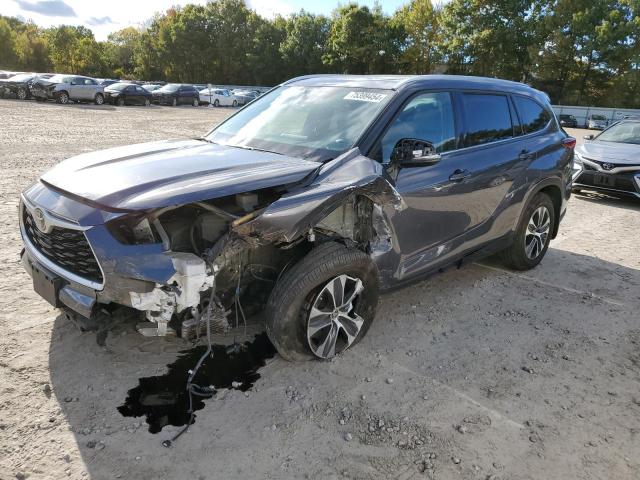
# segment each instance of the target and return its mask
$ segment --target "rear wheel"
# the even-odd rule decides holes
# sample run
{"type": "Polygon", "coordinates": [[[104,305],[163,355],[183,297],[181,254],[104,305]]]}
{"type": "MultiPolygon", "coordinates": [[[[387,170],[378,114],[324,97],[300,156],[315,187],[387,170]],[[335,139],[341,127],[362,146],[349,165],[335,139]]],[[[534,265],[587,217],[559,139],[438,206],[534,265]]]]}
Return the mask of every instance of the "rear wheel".
{"type": "Polygon", "coordinates": [[[68,93],[63,91],[57,94],[56,99],[59,104],[68,104],[69,102],[69,97],[68,93]]]}
{"type": "Polygon", "coordinates": [[[364,337],[374,318],[378,300],[378,274],[376,266],[366,253],[335,242],[328,242],[315,248],[281,277],[271,294],[266,309],[266,324],[268,336],[282,357],[290,361],[308,360],[314,358],[329,359],[357,343],[364,337]]]}
{"type": "Polygon", "coordinates": [[[122,98],[118,98],[116,102],[116,105],[121,107],[124,106],[125,106],[125,100],[122,98]]]}
{"type": "Polygon", "coordinates": [[[233,107],[237,107],[238,106],[238,102],[237,100],[233,100],[233,107]]]}
{"type": "Polygon", "coordinates": [[[199,105],[199,100],[195,98],[193,100],[193,105],[194,107],[198,107],[199,105]]]}
{"type": "Polygon", "coordinates": [[[147,98],[145,98],[144,105],[145,106],[147,107],[151,105],[151,103],[149,99],[147,98]]]}
{"type": "Polygon", "coordinates": [[[103,105],[104,103],[104,97],[101,93],[97,93],[94,99],[94,103],[97,105],[103,105]]]}
{"type": "Polygon", "coordinates": [[[502,259],[506,266],[518,270],[527,270],[535,267],[543,258],[548,248],[553,227],[555,223],[555,213],[553,203],[548,195],[541,193],[537,193],[527,206],[518,225],[514,242],[509,248],[502,252],[502,259]]]}
{"type": "Polygon", "coordinates": [[[17,92],[16,93],[18,99],[21,100],[26,100],[28,95],[27,90],[23,88],[18,88],[17,92]]]}
{"type": "Polygon", "coordinates": [[[177,98],[173,98],[172,101],[171,105],[175,107],[176,105],[177,107],[178,101],[177,103],[177,98]]]}
{"type": "Polygon", "coordinates": [[[213,104],[215,107],[219,107],[219,103],[220,104],[218,99],[216,99],[213,103],[213,104]]]}

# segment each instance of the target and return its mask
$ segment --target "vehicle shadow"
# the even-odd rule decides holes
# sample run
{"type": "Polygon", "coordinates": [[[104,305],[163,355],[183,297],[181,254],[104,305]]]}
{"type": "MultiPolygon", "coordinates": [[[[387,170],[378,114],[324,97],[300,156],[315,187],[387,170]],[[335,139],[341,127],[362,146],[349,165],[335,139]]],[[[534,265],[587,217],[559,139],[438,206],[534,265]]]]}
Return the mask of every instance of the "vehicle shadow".
{"type": "MultiPolygon", "coordinates": [[[[215,419],[215,435],[207,423],[212,418],[202,413],[179,448],[180,454],[162,447],[161,442],[169,434],[153,435],[148,432],[143,418],[124,418],[117,409],[140,378],[162,374],[181,350],[190,346],[176,338],[145,338],[134,332],[132,325],[120,326],[108,336],[106,347],[98,347],[94,333],[82,333],[62,315],[58,315],[53,326],[49,354],[51,389],[76,444],[90,478],[184,478],[185,459],[176,462],[176,455],[188,454],[189,478],[212,478],[210,472],[216,471],[216,478],[232,478],[237,474],[235,462],[254,451],[276,448],[259,435],[252,434],[243,425],[244,418],[263,418],[270,423],[273,410],[287,408],[288,403],[253,403],[230,404],[223,399],[206,405],[202,412],[214,412],[223,407],[226,411],[215,419]],[[220,438],[233,434],[233,447],[238,453],[213,454],[209,444],[214,436],[220,438]]],[[[541,266],[525,274],[503,270],[494,260],[447,271],[382,297],[378,316],[367,336],[350,354],[349,362],[355,365],[371,364],[374,351],[383,351],[397,362],[414,361],[405,352],[413,348],[429,348],[444,326],[427,318],[431,314],[422,312],[423,306],[450,305],[443,316],[447,331],[455,328],[456,335],[446,349],[435,348],[427,360],[434,365],[445,365],[456,357],[456,352],[479,342],[467,322],[477,321],[469,312],[480,308],[486,296],[500,297],[501,307],[494,307],[493,313],[497,319],[515,310],[530,308],[518,304],[525,293],[512,277],[521,277],[522,282],[536,281],[539,285],[528,293],[532,300],[553,310],[558,302],[556,295],[566,294],[556,316],[544,319],[549,324],[559,326],[578,319],[586,297],[594,294],[608,301],[639,307],[640,271],[588,256],[551,248],[541,266]],[[607,287],[597,291],[594,279],[607,287]],[[463,302],[476,300],[467,310],[463,302]],[[393,358],[396,348],[401,352],[393,358]]],[[[327,386],[317,377],[334,368],[330,362],[288,363],[277,356],[263,371],[260,390],[274,388],[271,365],[278,363],[278,375],[284,370],[316,389],[319,398],[324,398],[327,386]]],[[[478,349],[501,349],[512,340],[499,323],[485,328],[487,333],[478,349]]],[[[466,372],[449,372],[451,384],[466,384],[466,372]]],[[[487,361],[486,370],[501,372],[492,356],[478,361],[487,361]]],[[[288,441],[301,442],[301,451],[313,451],[313,441],[293,439],[288,441]]],[[[353,388],[351,381],[340,377],[332,387],[353,388]]],[[[610,327],[611,318],[601,318],[603,331],[610,327]]],[[[599,372],[584,372],[598,382],[599,372]]],[[[261,329],[252,323],[250,334],[261,329]]],[[[280,393],[277,402],[289,402],[280,393]]],[[[270,464],[265,464],[255,468],[268,469],[270,464]]],[[[274,466],[276,477],[280,467],[274,466]]]]}
{"type": "Polygon", "coordinates": [[[88,103],[70,103],[63,106],[70,108],[77,108],[87,110],[92,110],[111,111],[116,110],[116,107],[107,103],[101,105],[97,105],[88,103]]]}
{"type": "Polygon", "coordinates": [[[611,194],[597,191],[587,190],[582,190],[579,192],[574,192],[573,195],[577,198],[588,202],[600,204],[608,206],[628,209],[638,211],[640,211],[640,198],[636,198],[631,196],[619,195],[611,194]]]}

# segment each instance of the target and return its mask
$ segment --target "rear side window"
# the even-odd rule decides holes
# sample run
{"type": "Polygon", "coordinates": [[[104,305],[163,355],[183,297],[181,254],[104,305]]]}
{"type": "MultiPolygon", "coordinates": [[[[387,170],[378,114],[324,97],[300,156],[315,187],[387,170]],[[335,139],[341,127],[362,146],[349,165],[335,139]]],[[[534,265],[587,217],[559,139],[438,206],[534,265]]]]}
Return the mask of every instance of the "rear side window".
{"type": "Polygon", "coordinates": [[[465,94],[461,94],[464,108],[465,124],[465,146],[471,146],[480,145],[514,137],[513,128],[508,99],[506,95],[486,94],[465,94]]]}
{"type": "MultiPolygon", "coordinates": [[[[550,120],[550,114],[540,105],[536,102],[530,99],[518,96],[513,96],[514,99],[522,127],[525,134],[532,133],[544,129],[550,120]]],[[[570,116],[566,115],[567,120],[571,118],[570,116]]]]}

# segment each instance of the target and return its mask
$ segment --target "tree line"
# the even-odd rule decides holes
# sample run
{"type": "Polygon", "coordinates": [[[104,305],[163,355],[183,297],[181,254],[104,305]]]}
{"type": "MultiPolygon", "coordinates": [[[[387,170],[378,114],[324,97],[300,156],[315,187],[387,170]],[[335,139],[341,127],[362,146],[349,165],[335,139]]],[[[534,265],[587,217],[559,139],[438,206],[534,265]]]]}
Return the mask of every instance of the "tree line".
{"type": "Polygon", "coordinates": [[[640,0],[452,0],[442,7],[429,0],[411,0],[391,15],[385,14],[379,6],[371,8],[352,3],[337,7],[330,16],[312,14],[303,10],[287,17],[263,18],[247,6],[244,0],[216,0],[203,5],[188,5],[157,14],[141,28],[129,27],[111,34],[106,41],[97,41],[89,28],[64,25],[45,29],[16,18],[0,16],[0,68],[28,71],[73,73],[95,76],[196,83],[274,85],[290,77],[312,73],[395,74],[445,73],[489,76],[525,82],[548,93],[553,103],[562,104],[640,108],[640,0]]]}

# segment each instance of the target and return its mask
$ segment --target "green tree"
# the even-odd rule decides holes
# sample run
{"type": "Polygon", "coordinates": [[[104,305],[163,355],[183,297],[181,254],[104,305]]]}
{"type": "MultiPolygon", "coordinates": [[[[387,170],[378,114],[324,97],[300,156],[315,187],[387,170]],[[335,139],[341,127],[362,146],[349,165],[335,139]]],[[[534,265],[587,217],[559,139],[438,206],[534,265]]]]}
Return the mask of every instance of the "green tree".
{"type": "Polygon", "coordinates": [[[17,62],[17,56],[15,50],[15,34],[13,29],[8,20],[4,17],[0,16],[0,68],[4,68],[9,69],[14,68],[17,62]]]}
{"type": "Polygon", "coordinates": [[[293,76],[326,72],[326,66],[322,60],[325,53],[331,24],[329,19],[325,16],[311,14],[303,10],[290,16],[286,21],[285,29],[286,35],[279,47],[280,53],[285,63],[287,76],[293,76]]]}
{"type": "Polygon", "coordinates": [[[413,0],[409,3],[396,11],[391,21],[400,31],[404,31],[403,48],[399,58],[402,73],[421,74],[431,73],[440,59],[439,41],[440,31],[440,10],[432,4],[431,0],[413,0]]]}

